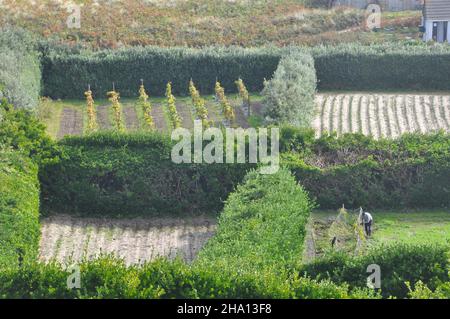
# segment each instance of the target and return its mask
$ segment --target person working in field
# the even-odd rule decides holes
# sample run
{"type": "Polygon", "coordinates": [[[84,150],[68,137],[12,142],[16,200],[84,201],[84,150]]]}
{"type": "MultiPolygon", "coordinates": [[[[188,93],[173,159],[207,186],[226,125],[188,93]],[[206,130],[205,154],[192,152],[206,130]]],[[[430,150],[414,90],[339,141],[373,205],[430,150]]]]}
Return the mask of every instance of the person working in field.
{"type": "Polygon", "coordinates": [[[360,206],[360,214],[359,218],[362,226],[363,224],[364,226],[366,236],[371,236],[372,231],[371,227],[373,222],[373,218],[371,214],[368,212],[364,212],[362,208],[360,206]]]}

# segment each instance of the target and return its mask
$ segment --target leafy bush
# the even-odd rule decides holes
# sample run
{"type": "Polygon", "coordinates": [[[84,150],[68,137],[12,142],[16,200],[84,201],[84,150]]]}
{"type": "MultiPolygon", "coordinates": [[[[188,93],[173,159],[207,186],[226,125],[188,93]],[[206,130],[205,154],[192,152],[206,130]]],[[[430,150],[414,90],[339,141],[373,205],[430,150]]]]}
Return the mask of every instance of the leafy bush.
{"type": "Polygon", "coordinates": [[[303,266],[300,272],[318,280],[328,279],[337,284],[347,283],[352,288],[361,288],[366,287],[368,274],[367,269],[368,265],[376,264],[380,266],[381,276],[381,291],[384,297],[392,296],[400,298],[408,297],[408,289],[407,282],[413,285],[420,281],[434,288],[442,281],[449,280],[448,272],[450,264],[448,257],[448,247],[425,245],[394,244],[387,246],[381,246],[371,249],[366,255],[354,257],[341,253],[331,254],[303,266]]]}
{"type": "Polygon", "coordinates": [[[450,49],[449,45],[403,44],[393,44],[364,46],[356,43],[334,46],[321,46],[312,48],[318,80],[318,86],[320,90],[338,89],[351,90],[392,90],[396,89],[419,90],[450,90],[450,83],[447,78],[450,71],[450,49]]]}
{"type": "Polygon", "coordinates": [[[37,167],[29,159],[17,152],[0,148],[0,261],[0,269],[4,267],[34,261],[37,257],[40,231],[39,226],[39,185],[37,175],[37,167]]]}
{"type": "Polygon", "coordinates": [[[0,98],[5,97],[12,103],[20,108],[33,109],[37,106],[41,87],[41,73],[39,55],[35,48],[35,44],[32,39],[31,35],[23,30],[3,27],[0,27],[0,98]]]}
{"type": "Polygon", "coordinates": [[[108,256],[104,256],[98,259],[80,262],[80,289],[68,289],[67,280],[70,273],[61,265],[53,262],[48,264],[40,263],[33,263],[27,264],[22,267],[5,267],[0,272],[0,298],[136,298],[147,299],[170,298],[195,299],[200,298],[313,298],[372,298],[377,296],[362,290],[350,293],[346,285],[338,286],[328,281],[318,282],[302,277],[298,277],[276,284],[275,275],[271,275],[272,285],[262,286],[260,278],[257,272],[229,278],[218,276],[216,272],[209,269],[195,269],[179,260],[171,261],[160,259],[138,266],[125,266],[123,261],[108,256]]]}
{"type": "Polygon", "coordinates": [[[306,193],[296,182],[288,170],[282,169],[277,173],[270,175],[262,175],[254,171],[249,172],[242,185],[238,186],[237,190],[229,196],[223,212],[219,218],[219,224],[216,234],[201,251],[195,263],[196,267],[211,269],[217,273],[218,281],[245,275],[252,276],[257,268],[259,281],[264,282],[263,286],[271,285],[276,286],[287,280],[289,270],[298,265],[303,249],[303,243],[306,231],[305,227],[312,205],[306,193]]]}
{"type": "Polygon", "coordinates": [[[18,151],[31,158],[38,163],[48,162],[57,160],[59,154],[55,144],[46,133],[44,125],[32,114],[26,110],[17,110],[3,98],[0,102],[0,148],[11,148],[18,151]]]}
{"type": "Polygon", "coordinates": [[[314,99],[316,90],[316,77],[314,67],[314,62],[311,56],[305,53],[301,53],[297,52],[283,57],[278,66],[271,80],[265,83],[263,92],[262,90],[264,110],[264,115],[269,118],[271,122],[278,123],[287,123],[301,127],[309,127],[314,115],[315,107],[314,99]]]}
{"type": "Polygon", "coordinates": [[[170,156],[173,143],[168,136],[153,132],[130,134],[124,134],[108,133],[97,133],[84,137],[72,137],[64,139],[60,143],[63,155],[59,162],[43,165],[40,171],[43,205],[44,211],[63,211],[69,213],[114,215],[133,214],[131,215],[172,214],[209,213],[218,212],[222,207],[222,203],[240,180],[251,164],[176,164],[172,162],[170,156]]]}

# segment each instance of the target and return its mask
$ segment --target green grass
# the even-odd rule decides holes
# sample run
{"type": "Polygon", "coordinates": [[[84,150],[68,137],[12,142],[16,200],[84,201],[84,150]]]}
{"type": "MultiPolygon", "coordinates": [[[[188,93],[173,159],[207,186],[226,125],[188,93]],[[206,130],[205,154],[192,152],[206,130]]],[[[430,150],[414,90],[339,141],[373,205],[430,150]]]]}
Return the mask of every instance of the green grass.
{"type": "MultiPolygon", "coordinates": [[[[432,210],[428,211],[370,211],[374,218],[373,231],[372,237],[368,239],[367,244],[371,246],[381,245],[380,244],[397,242],[415,244],[450,244],[450,210],[432,210]]],[[[332,224],[338,213],[337,211],[314,211],[312,217],[316,254],[320,255],[331,249],[331,241],[334,234],[332,224]]],[[[346,251],[352,251],[355,245],[354,238],[350,238],[344,234],[337,234],[345,239],[340,243],[340,248],[346,251]]],[[[353,218],[357,218],[357,212],[349,212],[353,218]]]]}

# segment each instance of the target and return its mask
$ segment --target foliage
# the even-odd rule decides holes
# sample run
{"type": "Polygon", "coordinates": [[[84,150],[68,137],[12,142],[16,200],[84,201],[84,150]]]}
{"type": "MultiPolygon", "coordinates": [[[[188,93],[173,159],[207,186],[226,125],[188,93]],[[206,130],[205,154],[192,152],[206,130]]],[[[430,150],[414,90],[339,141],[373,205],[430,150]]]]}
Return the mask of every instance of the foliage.
{"type": "Polygon", "coordinates": [[[38,119],[27,110],[16,109],[3,98],[0,102],[0,149],[5,148],[11,148],[18,151],[31,158],[38,163],[57,160],[59,154],[56,145],[46,134],[44,125],[40,123],[38,119]]]}
{"type": "Polygon", "coordinates": [[[223,88],[220,83],[220,82],[216,81],[215,88],[216,99],[218,100],[221,106],[224,117],[229,123],[233,123],[235,119],[234,109],[233,108],[229,102],[226,96],[223,88]]]}
{"type": "Polygon", "coordinates": [[[192,80],[190,80],[189,85],[189,89],[192,101],[193,107],[194,107],[197,118],[198,120],[199,118],[202,122],[202,126],[207,129],[210,125],[210,123],[208,120],[208,111],[205,105],[205,100],[201,97],[192,80]]]}
{"type": "Polygon", "coordinates": [[[216,271],[219,278],[232,278],[238,276],[252,275],[257,268],[260,281],[272,280],[271,285],[281,285],[288,277],[289,271],[297,266],[304,247],[305,228],[312,206],[305,191],[297,183],[288,170],[282,168],[277,174],[263,175],[255,171],[249,172],[241,185],[229,196],[223,212],[220,216],[217,232],[201,251],[195,263],[196,267],[212,269],[216,271]]]}
{"type": "Polygon", "coordinates": [[[40,172],[43,206],[44,211],[63,211],[68,213],[108,215],[120,216],[125,214],[136,215],[174,214],[181,215],[219,212],[222,207],[222,202],[240,180],[251,164],[174,164],[170,157],[173,144],[169,137],[156,132],[130,134],[108,133],[98,133],[83,137],[74,137],[66,138],[59,143],[64,155],[60,162],[47,165],[41,168],[40,172]]]}
{"type": "Polygon", "coordinates": [[[88,116],[88,131],[91,132],[96,131],[98,128],[96,117],[95,103],[93,98],[92,96],[92,92],[89,88],[89,90],[85,92],[86,100],[86,108],[88,116]]]}
{"type": "Polygon", "coordinates": [[[429,135],[407,134],[395,140],[377,140],[358,134],[346,134],[339,138],[333,135],[314,139],[313,132],[296,131],[291,128],[283,128],[281,136],[282,161],[290,168],[298,180],[323,209],[339,207],[343,204],[347,207],[357,207],[362,206],[368,209],[378,208],[413,207],[417,208],[421,207],[428,208],[450,207],[450,197],[447,185],[450,178],[450,140],[447,134],[443,132],[429,135]]]}
{"type": "Polygon", "coordinates": [[[269,78],[277,66],[283,49],[271,48],[210,47],[199,49],[175,47],[170,48],[150,47],[137,47],[95,52],[83,50],[79,51],[51,46],[44,52],[43,67],[44,95],[54,98],[80,98],[79,92],[83,92],[85,83],[90,83],[93,91],[98,92],[108,92],[112,78],[120,89],[122,97],[136,97],[135,88],[137,80],[145,78],[154,95],[161,96],[165,94],[167,82],[171,82],[173,94],[185,95],[189,93],[187,85],[191,79],[196,84],[196,88],[204,94],[214,92],[215,80],[219,78],[224,89],[230,92],[236,92],[235,80],[240,77],[244,80],[250,92],[261,91],[264,78],[269,78]]]}
{"type": "Polygon", "coordinates": [[[375,264],[380,266],[381,274],[381,291],[384,297],[392,296],[399,298],[407,297],[409,290],[406,282],[409,282],[411,286],[420,281],[434,288],[442,281],[449,280],[448,270],[450,265],[448,257],[448,247],[443,246],[425,245],[391,244],[393,245],[383,245],[372,248],[366,255],[354,257],[344,253],[340,253],[330,254],[323,257],[303,266],[300,272],[316,279],[328,279],[337,284],[344,283],[349,284],[350,288],[361,288],[366,287],[368,274],[366,269],[370,265],[375,264]]]}
{"type": "Polygon", "coordinates": [[[102,256],[91,261],[85,260],[79,264],[81,277],[80,289],[67,289],[67,279],[70,274],[63,266],[54,262],[47,264],[34,262],[27,264],[22,267],[6,267],[0,273],[0,298],[24,298],[28,299],[47,298],[75,298],[90,299],[105,298],[168,299],[176,298],[187,299],[210,298],[315,298],[373,298],[373,294],[363,291],[349,292],[347,286],[338,286],[328,281],[318,282],[302,277],[296,277],[276,285],[277,279],[273,274],[265,279],[267,285],[261,285],[261,277],[256,273],[229,278],[221,276],[208,269],[195,269],[178,260],[171,261],[160,259],[137,266],[125,266],[124,261],[108,256],[102,256]]]}
{"type": "Polygon", "coordinates": [[[166,95],[167,102],[166,100],[167,105],[167,109],[169,114],[170,123],[171,123],[173,129],[179,128],[181,125],[182,120],[178,113],[175,102],[176,99],[172,93],[172,87],[171,82],[167,83],[166,91],[166,95]]]}
{"type": "Polygon", "coordinates": [[[316,78],[314,66],[314,62],[311,56],[305,53],[297,52],[282,58],[271,80],[264,83],[264,89],[262,92],[265,118],[271,123],[281,124],[286,123],[300,127],[309,127],[314,115],[315,105],[314,99],[316,90],[316,78]]]}
{"type": "Polygon", "coordinates": [[[39,55],[35,47],[35,44],[30,34],[23,30],[5,27],[0,27],[0,98],[7,97],[8,101],[18,107],[32,110],[36,108],[39,100],[39,96],[41,88],[41,73],[39,55]]]}
{"type": "Polygon", "coordinates": [[[145,88],[143,84],[141,84],[139,91],[139,97],[138,101],[137,106],[141,108],[143,113],[145,122],[147,125],[149,129],[154,130],[155,126],[152,115],[151,116],[152,107],[151,102],[147,99],[149,99],[149,97],[146,92],[145,88]]]}
{"type": "Polygon", "coordinates": [[[314,57],[317,76],[319,80],[318,85],[320,90],[336,90],[340,89],[351,90],[392,90],[396,89],[419,90],[448,90],[450,86],[447,75],[450,71],[450,51],[448,45],[439,45],[427,46],[426,44],[406,45],[391,44],[364,46],[355,43],[335,46],[321,46],[311,49],[314,57]]]}
{"type": "Polygon", "coordinates": [[[36,259],[38,254],[39,237],[40,233],[39,222],[39,184],[37,176],[37,167],[31,160],[16,151],[6,150],[0,148],[0,254],[0,269],[7,266],[16,266],[22,263],[27,263],[36,259]]]}

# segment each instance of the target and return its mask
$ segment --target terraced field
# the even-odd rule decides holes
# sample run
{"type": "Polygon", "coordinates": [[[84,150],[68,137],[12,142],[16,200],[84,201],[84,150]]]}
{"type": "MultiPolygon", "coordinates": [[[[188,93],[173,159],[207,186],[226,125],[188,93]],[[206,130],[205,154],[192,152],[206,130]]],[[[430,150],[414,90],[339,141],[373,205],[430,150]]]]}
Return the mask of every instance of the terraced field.
{"type": "Polygon", "coordinates": [[[62,262],[78,261],[84,258],[93,258],[101,253],[112,254],[124,259],[128,265],[148,261],[160,256],[171,258],[179,256],[188,261],[192,261],[205,243],[214,233],[216,226],[216,219],[209,217],[200,217],[179,219],[175,218],[155,218],[147,219],[143,218],[125,219],[77,218],[66,215],[56,215],[42,219],[41,226],[40,259],[44,261],[55,259],[62,262]]]}
{"type": "Polygon", "coordinates": [[[373,136],[377,139],[383,137],[394,138],[404,133],[413,132],[428,133],[440,130],[450,131],[450,96],[445,95],[371,94],[320,94],[316,96],[317,114],[313,124],[318,136],[331,132],[335,132],[339,135],[350,132],[357,132],[373,136]]]}

